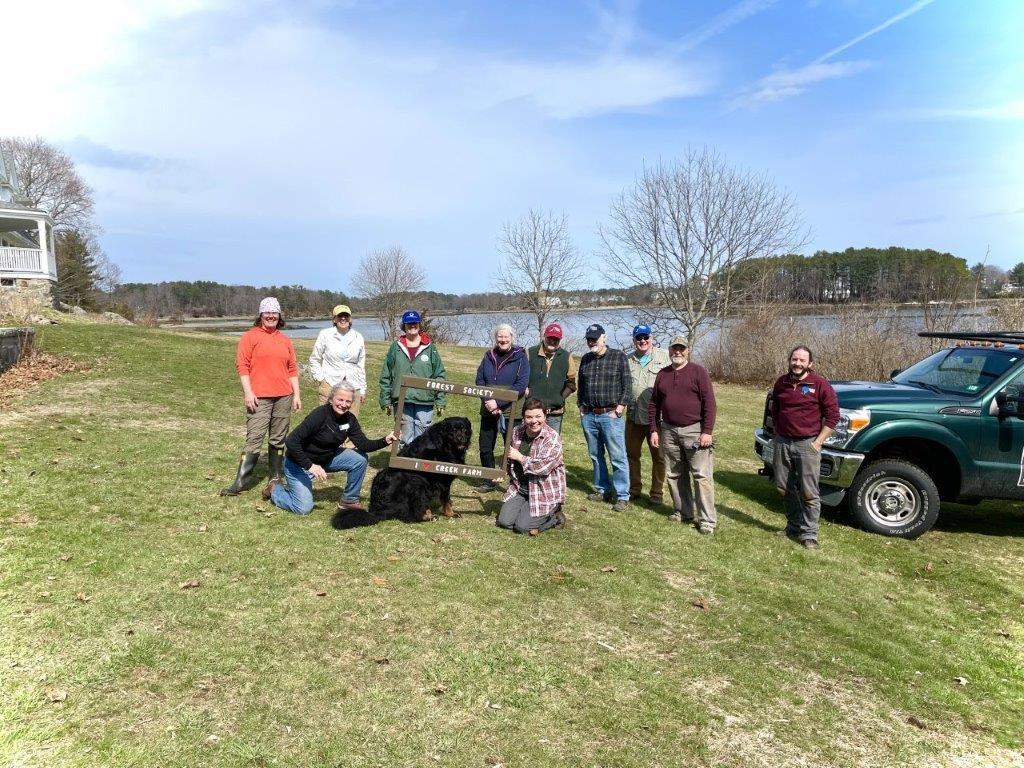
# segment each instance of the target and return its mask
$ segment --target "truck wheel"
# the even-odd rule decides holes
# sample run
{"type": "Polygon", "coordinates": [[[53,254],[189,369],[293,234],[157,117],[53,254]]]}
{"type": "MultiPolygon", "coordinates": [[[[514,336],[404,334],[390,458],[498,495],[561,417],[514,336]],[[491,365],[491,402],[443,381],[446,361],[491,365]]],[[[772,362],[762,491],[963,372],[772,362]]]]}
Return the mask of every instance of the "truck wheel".
{"type": "Polygon", "coordinates": [[[940,504],[938,490],[932,478],[917,465],[903,460],[886,459],[873,462],[859,472],[849,490],[850,511],[861,527],[871,532],[889,536],[914,539],[931,529],[937,518],[940,504]]]}

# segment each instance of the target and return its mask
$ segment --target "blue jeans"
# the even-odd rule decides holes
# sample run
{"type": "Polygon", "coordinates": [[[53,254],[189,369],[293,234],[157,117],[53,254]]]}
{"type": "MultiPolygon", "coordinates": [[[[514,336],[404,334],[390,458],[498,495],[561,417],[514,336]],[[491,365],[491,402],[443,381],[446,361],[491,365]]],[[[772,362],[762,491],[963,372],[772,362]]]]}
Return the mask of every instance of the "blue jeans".
{"type": "Polygon", "coordinates": [[[593,467],[593,481],[596,492],[607,494],[613,490],[618,500],[629,500],[629,476],[625,440],[625,418],[614,416],[614,412],[600,414],[588,413],[582,414],[581,421],[593,467]],[[610,479],[605,459],[606,451],[611,464],[612,470],[610,479]]]}
{"type": "MultiPolygon", "coordinates": [[[[272,503],[279,508],[302,515],[310,514],[314,506],[313,493],[313,476],[286,456],[284,464],[284,474],[288,487],[279,484],[274,488],[271,499],[272,503]]],[[[368,463],[366,455],[353,449],[341,449],[323,469],[328,473],[347,472],[347,480],[342,499],[351,502],[358,502],[360,490],[368,463]]]]}
{"type": "Polygon", "coordinates": [[[403,445],[410,443],[431,426],[433,414],[433,405],[427,404],[405,403],[403,408],[401,441],[403,445]]]}

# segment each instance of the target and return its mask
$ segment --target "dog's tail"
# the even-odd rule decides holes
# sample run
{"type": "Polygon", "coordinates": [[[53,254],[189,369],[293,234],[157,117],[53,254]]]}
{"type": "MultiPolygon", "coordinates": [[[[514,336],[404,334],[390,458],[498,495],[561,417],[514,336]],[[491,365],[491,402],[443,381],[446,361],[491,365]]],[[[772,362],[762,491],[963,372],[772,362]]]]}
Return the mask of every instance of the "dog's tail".
{"type": "Polygon", "coordinates": [[[376,524],[379,520],[365,509],[359,510],[348,510],[338,509],[331,518],[331,526],[337,530],[344,530],[359,527],[368,526],[376,524]]]}

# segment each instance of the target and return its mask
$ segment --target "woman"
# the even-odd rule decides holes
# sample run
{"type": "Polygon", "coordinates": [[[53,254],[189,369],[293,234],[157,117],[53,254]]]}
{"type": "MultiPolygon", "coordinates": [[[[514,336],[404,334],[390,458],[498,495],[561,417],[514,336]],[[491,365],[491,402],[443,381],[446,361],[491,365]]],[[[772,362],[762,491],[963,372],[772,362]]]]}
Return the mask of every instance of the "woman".
{"type": "Polygon", "coordinates": [[[358,416],[366,397],[365,344],[363,336],[354,329],[351,311],[347,305],[338,305],[332,310],[333,325],[320,331],[309,359],[312,378],[318,382],[319,405],[324,405],[328,400],[331,389],[344,379],[357,388],[350,412],[358,416]]]}
{"type": "Polygon", "coordinates": [[[254,469],[259,458],[264,438],[268,437],[270,478],[280,478],[285,437],[288,431],[291,412],[301,410],[301,401],[296,358],[292,342],[281,330],[285,325],[278,299],[268,296],[261,301],[258,315],[251,329],[245,332],[239,340],[236,353],[236,367],[240,377],[246,411],[246,440],[234,483],[221,491],[221,496],[235,496],[249,487],[254,469]]]}
{"type": "Polygon", "coordinates": [[[499,527],[534,536],[549,528],[565,526],[565,519],[562,508],[566,493],[565,467],[561,442],[558,433],[546,423],[543,402],[536,398],[528,398],[524,404],[523,423],[513,428],[511,445],[508,449],[510,481],[497,521],[499,527]]]}
{"type": "MultiPolygon", "coordinates": [[[[495,346],[485,353],[476,373],[476,385],[515,389],[521,398],[527,392],[530,375],[530,364],[524,348],[514,345],[514,332],[509,324],[499,324],[494,331],[495,346]]],[[[494,450],[498,433],[504,433],[511,402],[502,400],[489,399],[482,401],[479,440],[481,466],[495,468],[494,450]]],[[[483,491],[499,489],[499,483],[486,481],[478,487],[483,491]]]]}
{"type": "MultiPolygon", "coordinates": [[[[379,380],[379,406],[390,417],[397,405],[402,376],[408,375],[426,378],[445,379],[446,372],[436,347],[426,333],[421,333],[421,316],[414,310],[408,310],[401,316],[401,335],[390,346],[386,355],[379,380]]],[[[440,417],[443,413],[446,403],[446,393],[433,390],[408,388],[406,393],[401,421],[401,442],[406,445],[430,427],[434,409],[440,417]]]]}
{"type": "Polygon", "coordinates": [[[346,484],[338,509],[363,511],[358,501],[360,490],[368,462],[366,454],[383,448],[394,442],[396,436],[392,433],[379,440],[370,440],[364,433],[351,409],[356,394],[355,385],[343,380],[330,391],[327,403],[313,410],[287,438],[287,456],[284,463],[284,473],[287,483],[287,488],[276,478],[272,478],[263,491],[263,498],[271,501],[277,507],[305,516],[314,508],[313,480],[326,480],[329,473],[347,472],[346,484]],[[341,447],[347,440],[351,440],[356,450],[341,447]]]}

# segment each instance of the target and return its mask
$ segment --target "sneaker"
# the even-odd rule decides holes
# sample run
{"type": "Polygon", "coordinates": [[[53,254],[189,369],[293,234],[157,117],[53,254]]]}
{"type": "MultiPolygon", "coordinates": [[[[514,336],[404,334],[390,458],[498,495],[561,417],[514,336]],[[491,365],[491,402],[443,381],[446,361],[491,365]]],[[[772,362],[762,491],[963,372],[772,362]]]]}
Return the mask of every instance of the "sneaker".
{"type": "Polygon", "coordinates": [[[623,512],[627,510],[628,506],[628,500],[622,499],[618,499],[613,505],[612,509],[616,512],[623,512]]]}
{"type": "Polygon", "coordinates": [[[600,502],[611,501],[607,494],[600,492],[592,492],[587,495],[586,500],[594,502],[600,502]]]}
{"type": "Polygon", "coordinates": [[[708,536],[713,535],[714,531],[713,527],[705,525],[701,525],[697,527],[698,532],[702,535],[708,536]]]}
{"type": "Polygon", "coordinates": [[[682,516],[680,512],[674,511],[668,516],[668,520],[674,522],[682,522],[682,516]]]}
{"type": "Polygon", "coordinates": [[[807,549],[811,550],[815,550],[819,548],[819,545],[817,541],[813,539],[805,539],[800,542],[801,546],[807,549]]]}
{"type": "Polygon", "coordinates": [[[487,493],[500,490],[500,484],[494,481],[484,481],[475,487],[475,490],[481,493],[487,493]]]}

